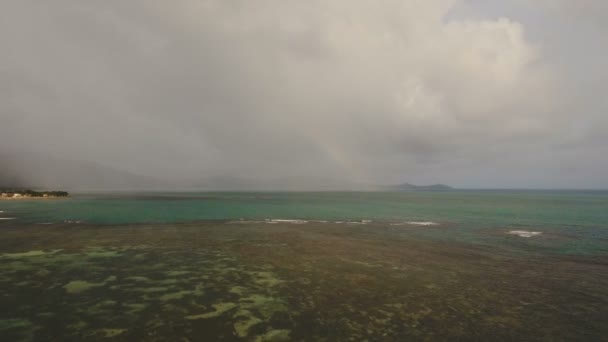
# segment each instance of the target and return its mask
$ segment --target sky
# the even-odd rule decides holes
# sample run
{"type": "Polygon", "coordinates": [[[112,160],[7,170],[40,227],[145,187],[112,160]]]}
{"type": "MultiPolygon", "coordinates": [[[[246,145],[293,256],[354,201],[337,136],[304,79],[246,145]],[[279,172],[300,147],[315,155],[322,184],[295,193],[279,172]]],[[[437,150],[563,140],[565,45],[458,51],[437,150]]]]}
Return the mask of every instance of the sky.
{"type": "Polygon", "coordinates": [[[293,180],[312,186],[317,180],[375,184],[415,183],[422,184],[442,183],[470,188],[608,188],[608,100],[606,84],[608,80],[608,2],[600,0],[379,0],[280,0],[103,0],[3,0],[0,4],[0,154],[6,166],[14,156],[91,162],[133,174],[176,181],[220,178],[243,179],[268,184],[293,180]]]}

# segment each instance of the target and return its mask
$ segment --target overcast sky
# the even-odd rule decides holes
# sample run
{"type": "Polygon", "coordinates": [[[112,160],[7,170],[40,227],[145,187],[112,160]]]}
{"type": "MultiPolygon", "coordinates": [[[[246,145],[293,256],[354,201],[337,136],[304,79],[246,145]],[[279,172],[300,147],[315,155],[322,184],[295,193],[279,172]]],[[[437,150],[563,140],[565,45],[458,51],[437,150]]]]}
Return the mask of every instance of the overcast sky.
{"type": "Polygon", "coordinates": [[[386,0],[374,1],[352,0],[128,0],[1,0],[0,5],[0,153],[94,161],[110,167],[159,178],[186,179],[219,176],[265,180],[299,178],[343,179],[371,183],[444,183],[461,187],[608,188],[608,2],[604,0],[386,0]]]}

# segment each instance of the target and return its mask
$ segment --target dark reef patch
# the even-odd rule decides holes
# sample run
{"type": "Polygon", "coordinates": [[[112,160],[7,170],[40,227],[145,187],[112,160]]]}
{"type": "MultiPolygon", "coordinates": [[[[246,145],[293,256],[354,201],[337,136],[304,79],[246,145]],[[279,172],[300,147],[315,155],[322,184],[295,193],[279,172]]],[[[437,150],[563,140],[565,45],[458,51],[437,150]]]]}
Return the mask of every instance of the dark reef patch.
{"type": "Polygon", "coordinates": [[[43,229],[36,225],[15,227],[3,226],[0,247],[0,338],[4,341],[71,340],[163,341],[170,340],[278,341],[289,340],[331,341],[352,340],[599,340],[608,334],[604,320],[608,315],[608,258],[604,256],[533,255],[464,244],[423,240],[409,234],[408,230],[377,224],[351,226],[329,223],[285,224],[231,224],[223,222],[193,224],[116,226],[58,225],[43,229]]]}

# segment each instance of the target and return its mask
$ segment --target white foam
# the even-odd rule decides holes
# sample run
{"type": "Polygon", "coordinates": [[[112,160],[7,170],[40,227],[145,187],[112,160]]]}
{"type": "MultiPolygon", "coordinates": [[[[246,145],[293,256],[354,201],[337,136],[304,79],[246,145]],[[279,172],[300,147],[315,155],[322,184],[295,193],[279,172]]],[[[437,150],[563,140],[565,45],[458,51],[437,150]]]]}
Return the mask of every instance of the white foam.
{"type": "Polygon", "coordinates": [[[12,220],[17,218],[11,217],[6,217],[4,218],[0,218],[0,220],[12,220]]]}
{"type": "Polygon", "coordinates": [[[407,224],[411,225],[426,226],[430,226],[439,225],[438,223],[429,221],[408,221],[407,224]]]}
{"type": "Polygon", "coordinates": [[[274,224],[279,223],[298,224],[304,224],[309,222],[305,220],[291,219],[268,219],[270,220],[266,220],[266,223],[274,224]]]}
{"type": "Polygon", "coordinates": [[[520,236],[518,237],[528,238],[543,234],[542,233],[542,232],[531,231],[519,230],[512,230],[514,231],[509,231],[508,234],[515,235],[520,236]]]}
{"type": "Polygon", "coordinates": [[[392,223],[389,225],[396,226],[408,225],[425,226],[433,226],[438,225],[440,224],[435,222],[429,221],[408,221],[404,222],[396,223],[392,223]]]}
{"type": "Polygon", "coordinates": [[[369,223],[373,221],[370,220],[363,220],[359,221],[351,221],[345,222],[348,224],[364,225],[369,223]]]}
{"type": "Polygon", "coordinates": [[[251,220],[236,220],[227,222],[229,224],[251,224],[260,223],[264,223],[267,221],[251,220]]]}

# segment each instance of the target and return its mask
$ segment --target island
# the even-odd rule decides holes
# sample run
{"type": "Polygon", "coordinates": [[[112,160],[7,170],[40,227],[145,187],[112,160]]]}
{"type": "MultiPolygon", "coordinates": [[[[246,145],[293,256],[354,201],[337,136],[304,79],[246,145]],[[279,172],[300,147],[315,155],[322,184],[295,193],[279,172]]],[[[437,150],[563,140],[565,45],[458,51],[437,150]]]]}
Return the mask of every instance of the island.
{"type": "Polygon", "coordinates": [[[32,199],[55,198],[65,198],[69,197],[69,193],[64,191],[36,191],[29,189],[0,189],[0,199],[32,199]]]}
{"type": "Polygon", "coordinates": [[[408,183],[404,183],[398,185],[388,186],[383,189],[386,191],[398,191],[396,192],[403,191],[450,191],[455,189],[447,185],[442,184],[424,185],[415,185],[408,183]]]}

